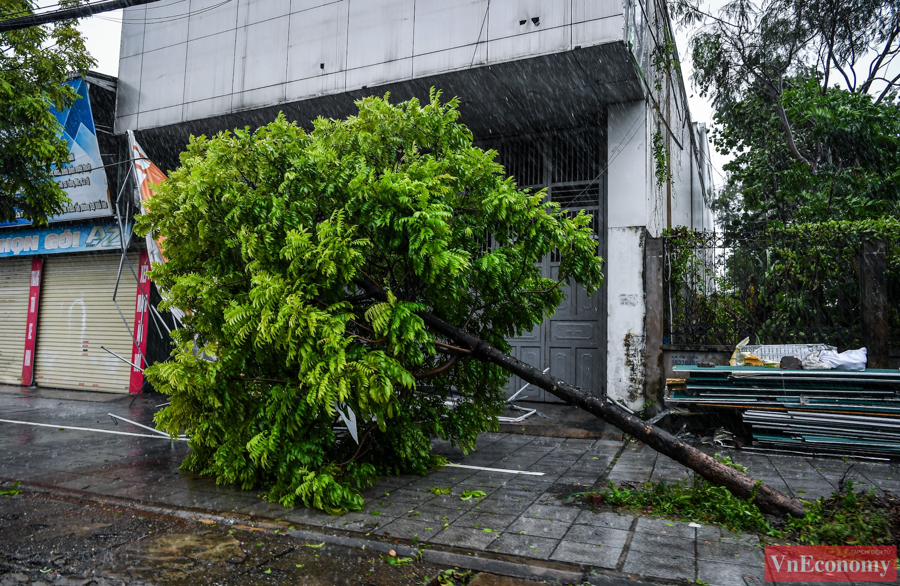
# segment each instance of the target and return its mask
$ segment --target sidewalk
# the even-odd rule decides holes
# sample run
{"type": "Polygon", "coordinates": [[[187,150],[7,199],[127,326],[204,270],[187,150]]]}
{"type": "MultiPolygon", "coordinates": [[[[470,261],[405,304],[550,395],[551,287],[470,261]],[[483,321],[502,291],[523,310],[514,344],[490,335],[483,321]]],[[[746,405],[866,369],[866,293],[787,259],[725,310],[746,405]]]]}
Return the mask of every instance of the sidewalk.
{"type": "MultiPolygon", "coordinates": [[[[543,477],[456,468],[438,469],[427,477],[389,477],[365,492],[366,508],[337,517],[301,507],[289,509],[259,500],[254,492],[218,486],[211,480],[181,473],[176,469],[187,450],[187,444],[160,439],[0,423],[0,480],[22,480],[23,484],[102,498],[126,499],[143,504],[267,522],[283,521],[300,530],[347,538],[388,540],[415,547],[428,544],[432,551],[445,551],[530,568],[531,576],[580,574],[593,584],[625,583],[618,579],[663,582],[693,580],[724,586],[761,584],[763,553],[754,536],[733,534],[713,526],[691,527],[683,523],[587,510],[566,496],[612,481],[676,480],[687,473],[683,467],[648,448],[611,439],[570,439],[502,433],[481,435],[478,451],[464,457],[445,442],[435,442],[435,448],[452,462],[473,466],[543,472],[543,477]],[[484,499],[460,500],[463,490],[485,491],[484,499]],[[430,487],[451,487],[452,494],[435,496],[430,487]]],[[[857,462],[794,456],[776,456],[730,451],[729,455],[774,487],[808,500],[832,493],[843,473],[853,465],[851,476],[864,484],[900,493],[900,467],[897,463],[857,462]]],[[[164,401],[157,396],[122,397],[108,402],[73,401],[65,396],[38,392],[38,396],[0,391],[0,418],[108,430],[146,433],[133,425],[113,423],[108,412],[152,426],[153,406],[164,401]]]]}

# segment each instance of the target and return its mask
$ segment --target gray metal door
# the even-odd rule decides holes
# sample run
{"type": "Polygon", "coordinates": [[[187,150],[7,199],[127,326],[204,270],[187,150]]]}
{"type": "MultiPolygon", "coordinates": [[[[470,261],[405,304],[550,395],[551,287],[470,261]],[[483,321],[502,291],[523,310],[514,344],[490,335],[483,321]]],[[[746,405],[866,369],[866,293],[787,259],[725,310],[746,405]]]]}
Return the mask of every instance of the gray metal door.
{"type": "MultiPolygon", "coordinates": [[[[604,255],[606,227],[605,216],[605,136],[601,127],[594,127],[507,139],[490,145],[497,150],[508,174],[514,177],[519,185],[537,189],[547,187],[549,198],[574,215],[582,210],[591,216],[598,243],[598,254],[604,255]]],[[[606,335],[605,288],[590,296],[579,285],[565,285],[566,298],[554,314],[529,333],[508,340],[512,347],[511,353],[519,359],[542,370],[548,367],[553,375],[575,384],[597,396],[605,395],[606,365],[606,335]]],[[[560,256],[557,251],[542,260],[542,273],[552,278],[558,278],[560,256]]],[[[561,402],[553,395],[532,387],[519,397],[530,401],[561,402]]],[[[525,382],[512,376],[506,388],[507,397],[517,391],[525,382]]]]}
{"type": "Polygon", "coordinates": [[[30,257],[24,258],[0,258],[0,384],[21,384],[30,288],[31,265],[32,261],[30,257]]]}
{"type": "MultiPolygon", "coordinates": [[[[118,254],[51,257],[45,261],[40,307],[35,368],[35,381],[38,386],[85,390],[128,393],[131,367],[102,348],[108,349],[123,357],[132,357],[133,338],[112,300],[120,258],[118,254]]],[[[134,280],[124,278],[131,275],[126,265],[117,296],[123,310],[132,311],[137,298],[134,280]]],[[[130,254],[126,259],[137,271],[138,259],[136,255],[130,254]]],[[[133,318],[130,312],[125,318],[133,318]]]]}

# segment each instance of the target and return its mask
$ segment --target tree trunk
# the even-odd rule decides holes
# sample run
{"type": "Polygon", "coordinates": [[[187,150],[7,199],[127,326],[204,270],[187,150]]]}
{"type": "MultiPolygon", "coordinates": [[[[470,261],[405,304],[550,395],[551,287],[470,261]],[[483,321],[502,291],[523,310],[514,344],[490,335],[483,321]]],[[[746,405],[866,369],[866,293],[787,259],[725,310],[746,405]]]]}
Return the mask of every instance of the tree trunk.
{"type": "Polygon", "coordinates": [[[417,313],[429,327],[469,348],[473,357],[493,363],[569,403],[573,404],[613,425],[624,432],[691,469],[710,482],[724,487],[737,496],[745,499],[755,495],[754,502],[763,512],[783,516],[805,517],[805,509],[800,501],[781,493],[741,472],[723,464],[714,458],[679,440],[671,434],[630,414],[614,403],[599,399],[579,388],[518,360],[496,349],[483,340],[464,331],[426,312],[417,313]]]}

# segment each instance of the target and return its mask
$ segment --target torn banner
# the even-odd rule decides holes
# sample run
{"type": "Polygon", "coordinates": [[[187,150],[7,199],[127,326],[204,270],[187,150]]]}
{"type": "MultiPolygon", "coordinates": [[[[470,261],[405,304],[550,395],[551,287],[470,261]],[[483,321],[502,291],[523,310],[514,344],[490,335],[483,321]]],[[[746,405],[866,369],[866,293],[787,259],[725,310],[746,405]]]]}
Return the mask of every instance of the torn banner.
{"type": "MultiPolygon", "coordinates": [[[[132,130],[128,130],[127,135],[136,181],[136,189],[135,198],[140,206],[141,213],[146,213],[146,202],[153,197],[153,186],[160,184],[168,178],[148,157],[136,140],[132,130]]],[[[146,244],[151,264],[161,264],[167,262],[164,256],[163,237],[154,239],[151,231],[146,236],[146,244]]],[[[183,322],[184,312],[171,307],[170,311],[179,323],[183,322]]],[[[166,295],[160,292],[165,299],[166,295]]]]}

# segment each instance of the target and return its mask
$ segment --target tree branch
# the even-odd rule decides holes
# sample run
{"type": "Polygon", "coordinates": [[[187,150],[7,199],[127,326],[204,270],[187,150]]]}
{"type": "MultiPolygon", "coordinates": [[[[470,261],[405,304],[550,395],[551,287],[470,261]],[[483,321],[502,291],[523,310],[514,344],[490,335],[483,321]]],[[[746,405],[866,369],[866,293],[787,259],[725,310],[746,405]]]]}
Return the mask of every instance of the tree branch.
{"type": "Polygon", "coordinates": [[[725,465],[714,458],[679,440],[668,432],[642,420],[609,401],[600,399],[570,384],[525,363],[494,348],[485,341],[458,328],[427,312],[416,312],[429,327],[471,348],[474,357],[497,365],[507,371],[608,422],[657,451],[674,459],[713,483],[724,487],[741,498],[753,498],[757,506],[764,512],[799,517],[805,517],[805,510],[802,503],[735,469],[725,465]]]}
{"type": "Polygon", "coordinates": [[[795,142],[791,127],[785,111],[779,97],[775,103],[775,107],[783,128],[786,142],[790,152],[795,159],[809,167],[814,173],[817,167],[801,154],[795,142]]]}
{"type": "Polygon", "coordinates": [[[876,104],[880,103],[886,96],[890,94],[890,91],[899,80],[900,82],[900,74],[899,74],[890,81],[885,89],[879,96],[875,101],[875,105],[876,104]]]}
{"type": "Polygon", "coordinates": [[[450,345],[435,341],[434,344],[446,350],[462,354],[469,355],[471,354],[471,350],[466,349],[450,345]]]}
{"type": "Polygon", "coordinates": [[[459,354],[453,354],[448,360],[441,365],[431,370],[417,373],[411,373],[413,377],[419,380],[436,376],[445,372],[451,368],[459,359],[459,354]]]}

